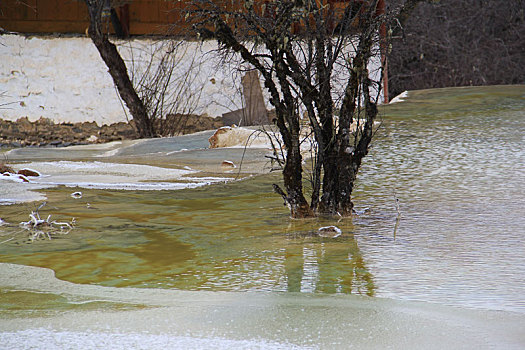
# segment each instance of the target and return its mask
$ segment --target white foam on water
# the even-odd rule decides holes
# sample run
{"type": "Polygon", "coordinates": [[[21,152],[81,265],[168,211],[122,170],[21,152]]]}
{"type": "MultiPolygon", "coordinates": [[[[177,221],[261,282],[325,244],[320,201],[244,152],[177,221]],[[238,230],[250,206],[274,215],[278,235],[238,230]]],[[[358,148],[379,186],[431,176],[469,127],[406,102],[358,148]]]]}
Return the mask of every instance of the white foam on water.
{"type": "Polygon", "coordinates": [[[36,162],[27,164],[44,174],[49,175],[72,173],[107,175],[117,175],[138,178],[146,180],[167,179],[178,177],[192,173],[192,171],[179,169],[164,168],[146,165],[134,164],[125,164],[105,162],[95,161],[90,162],[84,161],[55,161],[51,162],[36,162]]]}
{"type": "Polygon", "coordinates": [[[210,181],[197,183],[192,182],[176,183],[165,182],[147,183],[127,183],[123,182],[111,183],[106,183],[100,182],[96,183],[88,182],[63,183],[55,183],[55,185],[64,185],[68,187],[77,187],[91,189],[101,189],[122,190],[137,191],[135,190],[144,191],[176,190],[191,188],[195,188],[210,185],[210,181]]]}
{"type": "Polygon", "coordinates": [[[20,183],[27,182],[27,178],[24,176],[19,176],[18,174],[4,173],[5,174],[0,174],[0,180],[13,182],[18,183],[20,183]]]}
{"type": "Polygon", "coordinates": [[[194,178],[188,179],[184,176],[197,173],[194,170],[165,168],[146,165],[110,163],[95,161],[91,162],[79,161],[55,161],[53,162],[35,162],[27,164],[45,175],[40,177],[31,178],[33,183],[43,185],[62,185],[73,187],[104,189],[137,190],[174,190],[186,188],[192,188],[226,180],[222,178],[194,178]],[[170,182],[179,180],[184,182],[170,182]]]}
{"type": "Polygon", "coordinates": [[[43,200],[47,199],[44,194],[34,191],[59,186],[75,187],[95,189],[131,190],[155,191],[160,190],[177,190],[189,188],[195,188],[221,182],[229,181],[229,178],[217,177],[207,177],[189,176],[199,173],[187,167],[183,169],[167,168],[136,164],[125,164],[95,161],[62,161],[37,162],[25,163],[24,167],[33,169],[42,175],[40,177],[29,177],[29,183],[22,181],[18,176],[0,176],[0,205],[4,205],[43,200]]]}
{"type": "Polygon", "coordinates": [[[46,196],[41,193],[35,191],[55,186],[51,184],[43,184],[27,183],[20,181],[12,181],[11,177],[5,176],[0,176],[0,205],[9,205],[19,203],[45,200],[46,196]]]}
{"type": "Polygon", "coordinates": [[[118,154],[120,150],[120,148],[115,148],[117,149],[110,150],[101,154],[97,155],[94,156],[96,157],[110,157],[114,156],[118,154]]]}

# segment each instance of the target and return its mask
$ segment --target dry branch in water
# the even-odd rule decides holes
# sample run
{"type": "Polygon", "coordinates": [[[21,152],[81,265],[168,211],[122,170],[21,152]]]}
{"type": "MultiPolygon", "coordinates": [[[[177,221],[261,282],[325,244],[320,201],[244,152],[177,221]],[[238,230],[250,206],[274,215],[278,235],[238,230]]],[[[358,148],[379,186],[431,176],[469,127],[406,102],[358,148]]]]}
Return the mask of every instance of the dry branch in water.
{"type": "MultiPolygon", "coordinates": [[[[76,223],[74,217],[68,222],[62,222],[54,220],[51,220],[51,214],[45,219],[40,218],[39,210],[47,204],[44,201],[37,209],[29,214],[29,221],[20,222],[18,226],[21,230],[8,232],[6,235],[10,235],[11,237],[0,242],[0,244],[10,241],[16,238],[17,235],[22,232],[28,232],[30,242],[34,242],[35,240],[48,238],[50,241],[54,235],[66,235],[73,229],[76,223]]],[[[0,226],[11,227],[17,227],[8,223],[3,220],[0,220],[0,226]]]]}

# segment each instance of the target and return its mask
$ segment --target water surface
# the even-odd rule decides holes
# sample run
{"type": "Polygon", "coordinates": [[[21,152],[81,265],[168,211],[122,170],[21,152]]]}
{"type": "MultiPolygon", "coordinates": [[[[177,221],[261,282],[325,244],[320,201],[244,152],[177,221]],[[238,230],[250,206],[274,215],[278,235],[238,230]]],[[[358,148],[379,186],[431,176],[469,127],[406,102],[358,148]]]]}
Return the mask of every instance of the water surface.
{"type": "MultiPolygon", "coordinates": [[[[291,220],[280,198],[272,192],[271,183],[282,181],[278,173],[255,176],[265,165],[256,159],[267,151],[224,150],[227,154],[179,146],[161,141],[156,149],[155,140],[147,142],[147,149],[133,146],[110,158],[112,162],[119,162],[182,168],[188,164],[210,176],[225,176],[216,165],[222,158],[244,156],[249,166],[243,170],[243,179],[196,188],[173,191],[129,191],[82,189],[83,198],[70,198],[73,188],[59,187],[43,190],[48,203],[40,213],[66,220],[76,217],[77,228],[57,239],[28,243],[26,234],[12,227],[0,227],[1,237],[14,238],[0,245],[0,261],[51,268],[59,279],[76,283],[116,287],[154,288],[193,291],[347,294],[411,301],[418,301],[468,308],[525,313],[525,244],[522,237],[525,231],[525,86],[499,86],[495,87],[443,89],[410,92],[406,101],[382,108],[382,123],[370,153],[363,165],[354,194],[357,209],[370,207],[369,213],[347,219],[291,220]],[[335,239],[317,237],[313,234],[319,227],[332,224],[339,226],[344,233],[335,239]],[[401,216],[397,227],[396,197],[399,201],[401,216]]],[[[37,207],[36,203],[0,206],[1,217],[13,223],[28,219],[28,213],[37,207]]],[[[20,153],[14,164],[30,159],[20,153]]],[[[13,302],[0,301],[4,311],[13,302]]],[[[57,302],[52,298],[42,304],[57,302]]]]}

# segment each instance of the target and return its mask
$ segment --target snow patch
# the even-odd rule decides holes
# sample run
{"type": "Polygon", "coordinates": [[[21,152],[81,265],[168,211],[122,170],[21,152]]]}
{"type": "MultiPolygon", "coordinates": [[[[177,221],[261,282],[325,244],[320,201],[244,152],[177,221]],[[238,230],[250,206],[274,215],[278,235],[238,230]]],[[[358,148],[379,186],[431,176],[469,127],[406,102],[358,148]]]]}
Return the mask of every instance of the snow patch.
{"type": "MultiPolygon", "coordinates": [[[[165,168],[146,165],[110,163],[95,161],[91,162],[85,161],[56,161],[52,162],[38,162],[28,163],[31,167],[45,175],[31,179],[31,183],[46,187],[51,187],[62,185],[69,187],[76,187],[96,189],[135,190],[175,190],[187,188],[194,188],[228,180],[227,178],[211,177],[186,177],[198,172],[194,170],[165,168]]],[[[23,180],[14,179],[14,176],[1,176],[0,179],[4,178],[19,182],[23,180]]],[[[11,198],[6,204],[12,204],[11,198]]]]}
{"type": "Polygon", "coordinates": [[[392,99],[389,103],[390,104],[401,102],[405,101],[405,100],[408,96],[408,91],[405,91],[403,92],[392,99]]]}

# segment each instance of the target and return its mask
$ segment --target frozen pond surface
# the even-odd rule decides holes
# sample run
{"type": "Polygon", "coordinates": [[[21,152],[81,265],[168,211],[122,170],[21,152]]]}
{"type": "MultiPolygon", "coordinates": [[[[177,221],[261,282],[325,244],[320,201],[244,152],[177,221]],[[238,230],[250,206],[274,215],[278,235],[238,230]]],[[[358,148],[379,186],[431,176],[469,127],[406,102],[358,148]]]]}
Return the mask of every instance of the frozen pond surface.
{"type": "Polygon", "coordinates": [[[334,296],[299,293],[251,293],[157,290],[76,285],[55,279],[52,271],[6,264],[1,264],[0,284],[6,287],[2,292],[4,299],[25,301],[46,300],[48,306],[33,310],[30,306],[14,308],[0,320],[0,348],[4,349],[40,347],[43,343],[47,349],[96,349],[108,347],[115,349],[158,349],[173,348],[196,349],[318,349],[354,347],[360,349],[400,349],[487,348],[520,349],[525,339],[522,314],[460,309],[425,303],[404,302],[347,295],[334,296]]]}
{"type": "Polygon", "coordinates": [[[82,183],[83,188],[55,186],[33,192],[48,203],[40,212],[60,220],[77,219],[76,229],[58,239],[27,243],[28,236],[15,223],[28,220],[28,214],[41,202],[0,206],[0,216],[12,225],[0,226],[0,303],[0,344],[18,344],[27,349],[39,342],[60,348],[98,348],[111,341],[115,348],[317,348],[486,348],[517,349],[525,347],[525,262],[523,234],[525,230],[525,86],[503,86],[497,87],[446,89],[409,92],[405,101],[386,107],[378,136],[359,176],[353,199],[358,209],[370,207],[369,213],[337,222],[325,219],[292,221],[278,196],[272,193],[270,184],[281,181],[278,173],[250,177],[268,172],[267,149],[204,149],[208,133],[177,139],[165,139],[63,149],[19,149],[8,154],[13,167],[34,167],[44,175],[31,184],[14,183],[20,190],[13,190],[4,180],[0,181],[0,196],[58,183],[82,183]],[[342,230],[342,236],[332,239],[311,235],[320,227],[334,224],[342,230]],[[184,186],[195,183],[212,185],[177,190],[141,191],[138,186],[184,186]],[[125,191],[92,186],[108,182],[137,184],[125,191]],[[394,196],[400,200],[401,219],[394,236],[397,215],[394,196]],[[223,169],[220,164],[226,158],[243,167],[223,169]],[[83,191],[83,198],[71,198],[72,191],[83,191]]]}
{"type": "Polygon", "coordinates": [[[55,187],[60,185],[84,188],[128,190],[174,190],[197,187],[244,177],[248,174],[258,174],[268,172],[270,168],[265,155],[271,153],[266,147],[236,148],[208,149],[209,144],[208,139],[215,131],[207,131],[194,134],[168,138],[117,142],[64,148],[25,148],[11,150],[5,154],[6,159],[17,164],[16,169],[27,168],[38,171],[43,176],[31,178],[29,184],[19,182],[18,178],[0,177],[0,205],[19,203],[45,199],[43,195],[32,190],[55,187]],[[220,165],[225,160],[234,161],[235,168],[225,168],[220,165]]]}

